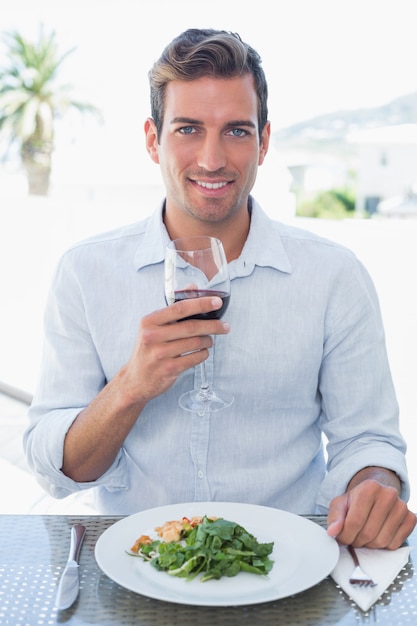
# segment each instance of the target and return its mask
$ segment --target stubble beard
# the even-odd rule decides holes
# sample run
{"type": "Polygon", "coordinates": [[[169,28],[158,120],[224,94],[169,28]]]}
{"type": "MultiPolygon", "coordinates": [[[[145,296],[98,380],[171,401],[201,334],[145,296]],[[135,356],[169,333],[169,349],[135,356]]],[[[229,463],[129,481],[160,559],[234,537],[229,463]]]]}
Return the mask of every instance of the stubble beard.
{"type": "Polygon", "coordinates": [[[186,213],[191,216],[200,221],[210,223],[217,223],[226,221],[238,211],[240,205],[237,201],[236,197],[233,197],[228,200],[223,198],[200,198],[193,202],[190,197],[190,193],[184,195],[183,207],[186,213]]]}

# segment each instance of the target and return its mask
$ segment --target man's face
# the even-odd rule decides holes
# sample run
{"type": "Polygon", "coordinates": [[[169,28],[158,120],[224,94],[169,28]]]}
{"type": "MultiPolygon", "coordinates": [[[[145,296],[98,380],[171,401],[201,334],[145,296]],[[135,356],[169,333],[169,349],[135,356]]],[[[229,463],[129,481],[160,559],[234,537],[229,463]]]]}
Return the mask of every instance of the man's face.
{"type": "Polygon", "coordinates": [[[220,79],[205,77],[191,81],[172,81],[167,85],[165,111],[161,135],[157,142],[155,129],[147,132],[149,153],[154,161],[160,164],[161,172],[167,191],[166,211],[180,219],[186,215],[203,222],[222,222],[238,212],[247,210],[247,198],[255,182],[258,165],[263,162],[269,144],[269,123],[264,129],[260,144],[257,111],[257,99],[252,76],[248,75],[231,79],[220,79]]]}

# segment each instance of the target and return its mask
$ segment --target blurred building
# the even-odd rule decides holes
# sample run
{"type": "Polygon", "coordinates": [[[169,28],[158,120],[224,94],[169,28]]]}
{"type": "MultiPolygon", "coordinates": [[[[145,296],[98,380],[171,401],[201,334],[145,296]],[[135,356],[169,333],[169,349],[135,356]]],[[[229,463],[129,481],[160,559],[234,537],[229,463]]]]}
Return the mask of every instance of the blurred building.
{"type": "Polygon", "coordinates": [[[417,181],[417,124],[399,124],[351,132],[346,140],[357,148],[357,210],[361,212],[366,211],[371,214],[378,212],[385,215],[394,214],[396,209],[398,216],[404,217],[417,212],[417,203],[411,190],[416,189],[417,181]]]}

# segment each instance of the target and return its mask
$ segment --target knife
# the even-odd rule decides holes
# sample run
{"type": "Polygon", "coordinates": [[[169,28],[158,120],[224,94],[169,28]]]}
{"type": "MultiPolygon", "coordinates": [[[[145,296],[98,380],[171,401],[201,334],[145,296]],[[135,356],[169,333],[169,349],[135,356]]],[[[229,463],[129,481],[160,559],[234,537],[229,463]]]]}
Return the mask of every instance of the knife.
{"type": "Polygon", "coordinates": [[[64,609],[68,608],[73,604],[77,597],[79,592],[79,581],[78,560],[80,549],[84,538],[86,527],[80,524],[75,524],[71,529],[71,535],[69,555],[67,562],[59,583],[55,604],[58,609],[64,609]]]}

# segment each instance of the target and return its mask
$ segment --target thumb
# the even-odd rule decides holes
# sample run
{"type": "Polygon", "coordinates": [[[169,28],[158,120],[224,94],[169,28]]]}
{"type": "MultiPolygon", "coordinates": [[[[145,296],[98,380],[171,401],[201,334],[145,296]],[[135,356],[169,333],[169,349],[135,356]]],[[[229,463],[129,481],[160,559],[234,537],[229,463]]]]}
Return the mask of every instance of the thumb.
{"type": "Polygon", "coordinates": [[[332,537],[336,538],[340,534],[343,529],[348,509],[348,499],[346,494],[335,498],[331,501],[327,518],[328,527],[327,528],[327,534],[332,537]]]}

